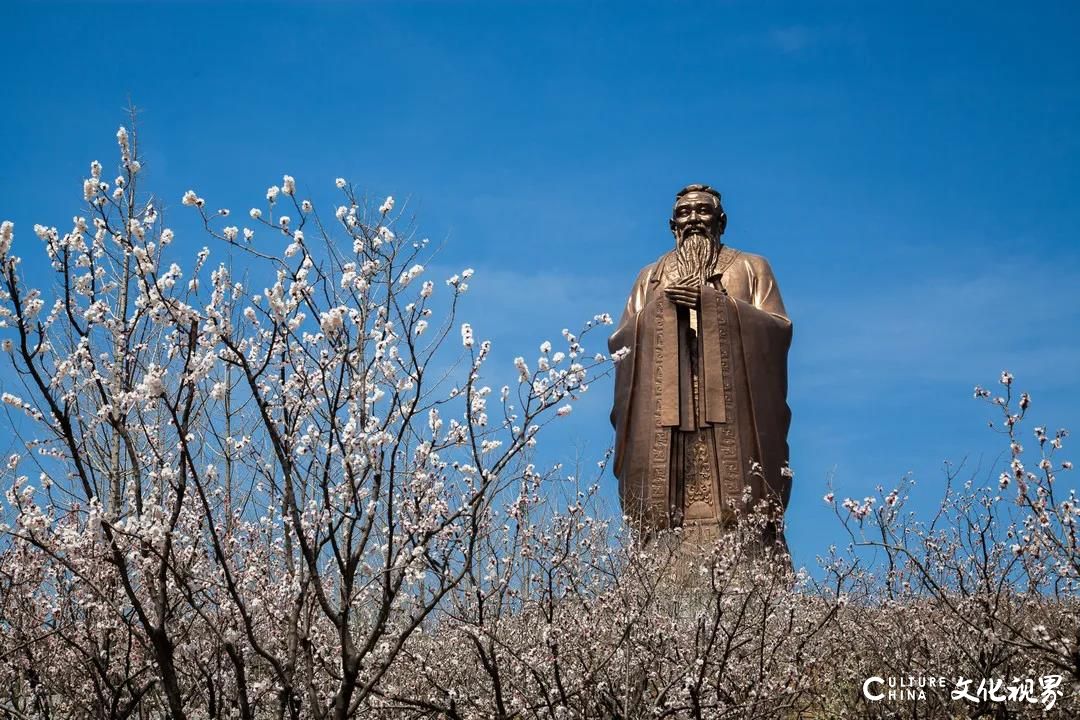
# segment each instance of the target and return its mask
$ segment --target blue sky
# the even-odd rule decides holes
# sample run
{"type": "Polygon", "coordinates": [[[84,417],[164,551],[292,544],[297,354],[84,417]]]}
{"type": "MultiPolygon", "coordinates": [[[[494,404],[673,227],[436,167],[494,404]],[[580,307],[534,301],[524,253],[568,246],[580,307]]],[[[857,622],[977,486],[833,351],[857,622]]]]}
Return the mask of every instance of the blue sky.
{"type": "MultiPolygon", "coordinates": [[[[5,113],[0,114],[0,215],[15,222],[21,242],[32,241],[32,223],[63,225],[77,211],[88,161],[114,159],[114,133],[130,98],[142,111],[139,128],[150,186],[175,205],[190,186],[216,206],[248,208],[287,172],[325,197],[339,175],[378,195],[407,199],[424,235],[447,243],[441,262],[478,268],[466,313],[481,336],[493,339],[511,378],[510,359],[601,311],[619,312],[637,270],[671,246],[666,224],[674,192],[689,182],[708,182],[724,192],[729,244],[769,257],[796,327],[791,359],[792,462],[796,472],[788,533],[799,565],[842,536],[820,498],[830,475],[839,495],[862,496],[911,472],[918,479],[916,504],[926,508],[940,493],[942,461],[966,459],[986,477],[1003,444],[985,428],[990,410],[970,398],[973,385],[992,383],[1006,367],[1035,398],[1031,416],[1051,427],[1080,425],[1080,202],[1080,54],[1074,36],[1080,14],[1074,4],[936,3],[723,3],[413,2],[304,5],[179,3],[6,4],[0,10],[6,37],[5,113]]],[[[581,447],[598,456],[610,441],[608,384],[601,384],[556,435],[569,457],[581,447]]]]}

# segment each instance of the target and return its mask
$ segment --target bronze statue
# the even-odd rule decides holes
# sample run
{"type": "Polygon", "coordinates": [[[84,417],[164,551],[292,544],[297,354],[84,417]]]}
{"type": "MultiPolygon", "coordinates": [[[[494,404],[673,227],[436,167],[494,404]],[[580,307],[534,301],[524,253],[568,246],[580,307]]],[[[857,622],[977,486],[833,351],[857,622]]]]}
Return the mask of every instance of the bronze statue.
{"type": "MultiPolygon", "coordinates": [[[[618,327],[608,342],[613,353],[624,347],[630,350],[617,367],[612,421],[616,432],[614,464],[624,514],[643,532],[678,526],[696,525],[708,528],[728,527],[745,507],[744,489],[753,505],[766,498],[782,514],[791,491],[787,437],[791,416],[787,401],[787,357],[793,331],[770,266],[763,257],[735,250],[721,241],[727,222],[719,193],[706,185],[690,185],[678,193],[670,223],[676,247],[639,272],[618,327]]],[[[786,550],[782,530],[770,525],[763,540],[779,542],[786,550]]]]}

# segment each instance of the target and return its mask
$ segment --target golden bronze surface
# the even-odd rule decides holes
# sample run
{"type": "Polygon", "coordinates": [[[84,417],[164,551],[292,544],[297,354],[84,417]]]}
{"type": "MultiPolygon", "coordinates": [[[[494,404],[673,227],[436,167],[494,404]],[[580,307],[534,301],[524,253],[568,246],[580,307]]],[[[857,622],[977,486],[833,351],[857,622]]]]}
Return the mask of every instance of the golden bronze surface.
{"type": "MultiPolygon", "coordinates": [[[[609,341],[610,350],[630,349],[617,367],[612,421],[616,435],[614,465],[624,514],[644,533],[680,525],[728,526],[745,507],[746,497],[754,507],[765,499],[782,512],[791,494],[787,437],[791,416],[787,401],[787,357],[793,330],[769,263],[763,257],[734,249],[721,241],[727,222],[719,193],[706,185],[691,185],[678,193],[670,222],[676,247],[639,272],[620,321],[609,341]]],[[[769,526],[766,540],[784,543],[782,530],[769,526]]]]}

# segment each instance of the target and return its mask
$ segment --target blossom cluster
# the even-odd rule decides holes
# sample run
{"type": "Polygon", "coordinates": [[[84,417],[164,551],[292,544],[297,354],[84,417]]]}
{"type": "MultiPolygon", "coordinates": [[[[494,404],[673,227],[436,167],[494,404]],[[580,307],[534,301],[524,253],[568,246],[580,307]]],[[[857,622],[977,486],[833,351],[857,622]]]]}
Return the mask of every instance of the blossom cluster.
{"type": "MultiPolygon", "coordinates": [[[[871,673],[947,670],[990,682],[1003,671],[1038,678],[1053,670],[1079,678],[1077,497],[1060,482],[1070,469],[1067,431],[1022,430],[1032,400],[1005,373],[999,396],[977,390],[1000,414],[1008,461],[991,486],[950,488],[937,523],[919,523],[904,512],[907,484],[858,500],[824,496],[851,537],[850,548],[823,553],[817,572],[793,571],[783,549],[760,541],[783,522],[770,505],[748,509],[726,533],[684,528],[642,537],[602,507],[599,490],[612,454],[574,468],[541,464],[536,447],[548,423],[568,418],[583,393],[629,351],[591,352],[612,317],[602,313],[501,368],[491,368],[492,342],[456,311],[475,274],[469,267],[437,283],[430,249],[400,222],[393,197],[371,207],[340,177],[331,221],[290,174],[268,189],[241,228],[192,189],[179,200],[208,233],[206,246],[166,226],[152,196],[141,192],[137,143],[120,128],[118,176],[109,184],[95,161],[81,190],[87,209],[66,231],[42,224],[34,230],[53,273],[46,291],[22,278],[14,225],[0,223],[0,338],[20,395],[2,394],[24,444],[0,466],[0,717],[320,718],[867,717],[867,707],[850,688],[871,673]]],[[[958,708],[944,695],[892,709],[897,717],[947,717],[958,708]]],[[[1080,709],[1072,691],[1054,709],[1075,715],[1080,709]]]]}

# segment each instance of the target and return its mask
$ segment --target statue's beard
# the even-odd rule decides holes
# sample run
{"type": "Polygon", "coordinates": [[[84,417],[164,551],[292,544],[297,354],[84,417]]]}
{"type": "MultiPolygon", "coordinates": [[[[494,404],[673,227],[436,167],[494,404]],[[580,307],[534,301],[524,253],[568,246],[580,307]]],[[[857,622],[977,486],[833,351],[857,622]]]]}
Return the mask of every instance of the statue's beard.
{"type": "Polygon", "coordinates": [[[696,229],[690,229],[686,234],[679,236],[675,256],[679,277],[685,280],[703,284],[712,270],[719,251],[719,245],[718,238],[714,238],[703,232],[696,229]]]}

